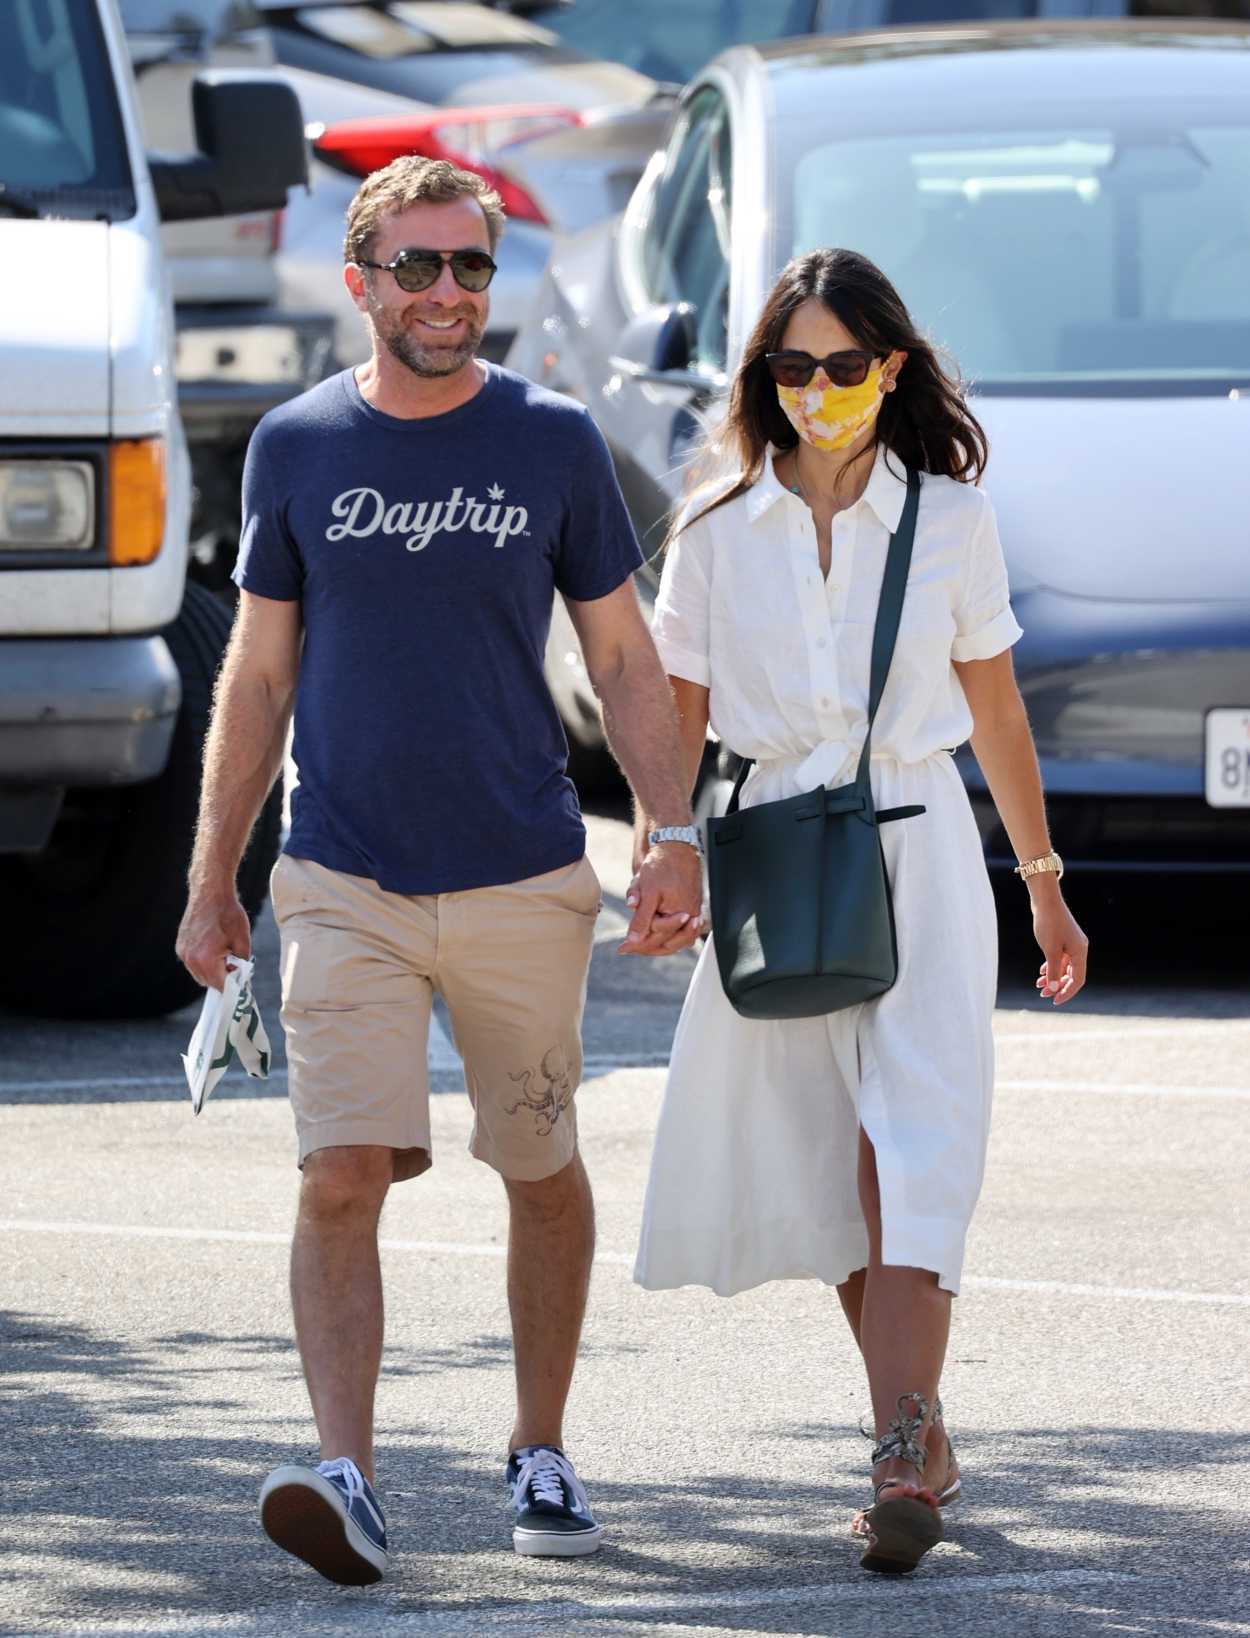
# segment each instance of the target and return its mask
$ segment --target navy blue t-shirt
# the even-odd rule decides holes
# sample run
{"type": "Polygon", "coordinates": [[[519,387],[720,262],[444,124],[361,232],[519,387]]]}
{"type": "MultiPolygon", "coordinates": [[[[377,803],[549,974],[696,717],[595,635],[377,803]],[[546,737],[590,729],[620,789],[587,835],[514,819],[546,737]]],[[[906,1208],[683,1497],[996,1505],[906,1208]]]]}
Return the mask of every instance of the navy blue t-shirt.
{"type": "Polygon", "coordinates": [[[349,369],[264,417],[251,440],[243,482],[243,530],[234,580],[251,594],[301,602],[305,636],[296,701],[294,755],[299,774],[287,851],[402,893],[450,892],[520,880],[571,864],[585,852],[585,830],[566,767],[567,744],[542,671],[554,591],[585,602],[611,594],[642,561],[606,445],[582,406],[489,364],[486,383],[472,400],[440,416],[411,420],[386,416],[364,401],[349,369]]]}

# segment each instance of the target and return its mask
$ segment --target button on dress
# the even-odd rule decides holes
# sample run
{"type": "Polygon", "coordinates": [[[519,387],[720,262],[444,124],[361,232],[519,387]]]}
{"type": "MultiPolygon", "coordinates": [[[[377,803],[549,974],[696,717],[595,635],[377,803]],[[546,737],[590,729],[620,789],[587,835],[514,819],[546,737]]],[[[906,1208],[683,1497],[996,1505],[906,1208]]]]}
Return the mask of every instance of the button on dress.
{"type": "MultiPolygon", "coordinates": [[[[701,953],[677,1028],[649,1177],[635,1279],[649,1289],[702,1284],[726,1296],[774,1279],[810,1277],[837,1285],[868,1262],[868,1241],[856,1191],[859,1126],[874,1144],[880,1187],[884,1262],[932,1269],[945,1289],[958,1292],[966,1234],[983,1176],[993,1081],[992,1016],[998,972],[995,910],[976,824],[951,752],[970,736],[973,720],[952,662],[991,659],[1019,639],[992,507],[980,488],[928,474],[922,481],[914,549],[895,653],[873,731],[871,780],[878,808],[923,802],[925,814],[885,825],[881,834],[894,899],[899,959],[896,985],[872,1002],[821,1017],[759,1022],[738,1016],[724,995],[711,939],[701,953]]],[[[759,483],[683,531],[668,551],[652,630],[667,673],[709,688],[710,725],[731,750],[756,762],[740,799],[744,808],[852,779],[865,732],[872,635],[889,537],[900,521],[906,490],[901,462],[879,450],[863,497],[833,519],[831,569],[822,577],[812,514],[775,478],[771,450],[759,483]]]]}

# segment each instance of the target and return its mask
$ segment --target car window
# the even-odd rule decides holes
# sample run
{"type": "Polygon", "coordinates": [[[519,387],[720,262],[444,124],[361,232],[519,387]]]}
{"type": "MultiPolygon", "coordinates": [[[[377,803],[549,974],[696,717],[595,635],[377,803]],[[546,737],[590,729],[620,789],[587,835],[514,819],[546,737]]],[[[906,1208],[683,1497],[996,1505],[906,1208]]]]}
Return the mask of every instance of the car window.
{"type": "Polygon", "coordinates": [[[684,84],[720,51],[740,43],[765,41],[811,32],[815,0],[657,0],[575,0],[572,5],[556,4],[528,8],[528,17],[591,56],[621,63],[658,80],[684,84]]]}
{"type": "Polygon", "coordinates": [[[696,309],[696,362],[720,369],[725,365],[729,237],[732,186],[730,125],[723,98],[715,88],[705,87],[694,96],[676,125],[668,149],[665,167],[656,187],[649,221],[642,240],[643,280],[649,299],[656,304],[689,303],[696,309]]]}
{"type": "Polygon", "coordinates": [[[125,140],[94,0],[10,0],[0,8],[0,181],[12,196],[28,195],[34,203],[62,215],[131,215],[135,208],[125,140]]]}
{"type": "Polygon", "coordinates": [[[893,279],[917,321],[952,352],[968,375],[986,384],[1214,378],[1250,372],[1250,120],[1205,106],[1185,113],[1161,105],[1146,123],[1130,108],[1121,124],[903,135],[856,142],[816,143],[793,166],[791,251],[850,243],[876,261],[893,279]]]}

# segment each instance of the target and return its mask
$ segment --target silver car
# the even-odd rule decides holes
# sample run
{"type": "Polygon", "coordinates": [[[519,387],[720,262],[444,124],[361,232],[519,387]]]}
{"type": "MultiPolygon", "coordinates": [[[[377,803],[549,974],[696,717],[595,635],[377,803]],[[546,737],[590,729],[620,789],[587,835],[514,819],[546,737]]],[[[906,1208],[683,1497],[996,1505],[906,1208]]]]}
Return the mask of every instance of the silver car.
{"type": "MultiPolygon", "coordinates": [[[[792,254],[820,245],[850,245],[875,259],[895,281],[914,315],[964,366],[993,446],[989,472],[1024,637],[1016,652],[1058,838],[1075,869],[1250,872],[1250,28],[1240,25],[1105,22],[936,29],[736,50],[717,60],[688,86],[670,143],[648,169],[622,220],[558,244],[539,305],[509,358],[517,368],[589,404],[612,447],[637,526],[658,548],[665,514],[688,480],[688,463],[778,270],[792,254]]],[[[974,761],[963,761],[992,867],[1015,863],[974,761]]],[[[566,693],[586,695],[566,633],[562,660],[566,693]]]]}

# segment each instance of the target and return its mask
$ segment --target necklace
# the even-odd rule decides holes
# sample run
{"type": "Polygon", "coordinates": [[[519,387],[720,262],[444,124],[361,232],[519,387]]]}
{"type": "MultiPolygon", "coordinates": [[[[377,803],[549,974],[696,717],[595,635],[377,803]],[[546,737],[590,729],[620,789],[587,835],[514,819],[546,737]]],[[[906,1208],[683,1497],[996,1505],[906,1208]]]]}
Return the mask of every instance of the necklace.
{"type": "Polygon", "coordinates": [[[794,482],[788,486],[791,493],[796,494],[811,510],[811,504],[802,487],[798,467],[798,456],[796,451],[794,458],[794,482]]]}

